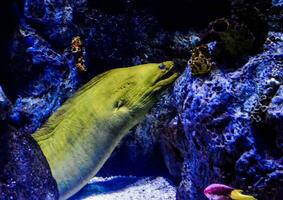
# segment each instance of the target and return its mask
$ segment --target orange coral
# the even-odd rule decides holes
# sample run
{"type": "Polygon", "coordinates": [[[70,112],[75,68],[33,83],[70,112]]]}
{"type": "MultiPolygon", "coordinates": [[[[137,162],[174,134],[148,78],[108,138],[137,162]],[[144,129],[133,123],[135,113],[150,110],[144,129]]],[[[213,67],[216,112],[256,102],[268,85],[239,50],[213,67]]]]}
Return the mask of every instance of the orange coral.
{"type": "Polygon", "coordinates": [[[192,74],[195,75],[201,75],[206,74],[210,72],[214,64],[212,61],[211,56],[209,52],[208,47],[207,45],[202,45],[195,47],[192,51],[192,55],[190,60],[189,61],[190,67],[191,65],[192,74]]]}
{"type": "Polygon", "coordinates": [[[74,37],[72,40],[71,50],[74,55],[75,53],[76,61],[76,65],[77,69],[81,72],[87,71],[87,69],[85,65],[85,61],[83,57],[83,47],[82,42],[80,36],[76,36],[78,37],[74,37]]]}

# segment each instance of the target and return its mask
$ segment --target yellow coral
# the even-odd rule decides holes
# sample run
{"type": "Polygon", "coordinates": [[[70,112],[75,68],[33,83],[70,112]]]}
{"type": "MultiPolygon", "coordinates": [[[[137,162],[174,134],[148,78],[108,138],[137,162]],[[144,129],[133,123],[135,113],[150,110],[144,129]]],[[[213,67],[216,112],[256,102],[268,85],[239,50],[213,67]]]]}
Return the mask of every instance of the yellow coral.
{"type": "Polygon", "coordinates": [[[192,51],[192,55],[190,61],[189,59],[189,64],[191,68],[193,76],[194,75],[202,75],[206,74],[210,72],[213,66],[213,63],[207,45],[202,45],[195,47],[192,51]]]}
{"type": "Polygon", "coordinates": [[[76,67],[78,70],[78,71],[82,72],[87,71],[87,69],[85,65],[85,61],[83,57],[83,49],[82,42],[80,36],[79,36],[72,38],[71,49],[72,53],[75,55],[76,63],[76,67]]]}
{"type": "Polygon", "coordinates": [[[72,47],[71,49],[72,53],[77,53],[82,51],[82,44],[80,36],[76,36],[78,37],[74,37],[72,40],[72,47]]]}

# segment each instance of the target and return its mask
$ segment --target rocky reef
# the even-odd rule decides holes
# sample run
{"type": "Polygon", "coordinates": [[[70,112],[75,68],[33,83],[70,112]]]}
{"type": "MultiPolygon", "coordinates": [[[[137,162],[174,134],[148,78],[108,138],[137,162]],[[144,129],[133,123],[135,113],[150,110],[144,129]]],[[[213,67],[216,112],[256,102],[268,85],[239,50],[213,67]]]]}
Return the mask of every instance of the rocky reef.
{"type": "Polygon", "coordinates": [[[249,59],[246,64],[236,71],[230,71],[214,70],[207,78],[193,78],[189,69],[174,87],[175,93],[173,102],[177,107],[179,120],[182,125],[188,145],[183,158],[182,180],[178,191],[178,199],[203,199],[199,197],[204,187],[213,182],[219,182],[245,189],[259,199],[280,199],[282,194],[282,153],[279,141],[282,133],[275,124],[282,124],[279,113],[281,108],[278,97],[282,83],[282,34],[271,33],[269,37],[275,37],[278,41],[265,45],[265,52],[249,59]],[[278,121],[271,122],[269,115],[271,111],[278,121]],[[274,100],[279,103],[276,108],[268,107],[274,100]]]}
{"type": "Polygon", "coordinates": [[[143,122],[133,129],[117,148],[98,175],[113,178],[95,179],[73,199],[81,199],[94,196],[98,199],[153,199],[204,200],[203,190],[208,185],[216,182],[225,184],[241,189],[261,200],[280,200],[283,195],[283,86],[283,48],[282,17],[283,3],[279,0],[219,0],[215,1],[199,0],[152,1],[148,0],[99,0],[95,1],[75,0],[33,0],[15,1],[1,4],[1,23],[8,17],[12,21],[0,37],[3,43],[1,47],[0,90],[0,121],[1,125],[0,144],[0,187],[1,199],[58,199],[58,192],[47,163],[39,148],[30,136],[56,109],[82,85],[96,75],[110,69],[135,65],[143,63],[173,60],[185,70],[174,86],[164,93],[143,122]],[[205,46],[205,57],[199,58],[198,48],[205,46]],[[119,174],[126,177],[111,177],[119,174]],[[188,62],[192,58],[197,62],[188,62]],[[151,178],[139,178],[132,175],[151,178]],[[195,72],[196,66],[200,72],[195,72]],[[166,178],[153,178],[162,176],[166,178]]]}

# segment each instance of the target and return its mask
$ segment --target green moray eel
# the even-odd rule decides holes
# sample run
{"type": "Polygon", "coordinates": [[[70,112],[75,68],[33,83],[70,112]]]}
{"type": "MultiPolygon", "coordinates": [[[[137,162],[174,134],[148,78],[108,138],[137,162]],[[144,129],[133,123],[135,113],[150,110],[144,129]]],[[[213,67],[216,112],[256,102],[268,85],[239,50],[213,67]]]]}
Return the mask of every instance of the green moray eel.
{"type": "Polygon", "coordinates": [[[66,199],[70,197],[80,190],[98,171],[110,156],[114,149],[131,128],[132,128],[143,119],[158,97],[160,93],[173,83],[179,74],[174,70],[174,63],[169,61],[158,64],[154,63],[125,68],[120,68],[108,71],[94,78],[75,93],[75,95],[66,101],[48,120],[44,126],[32,135],[39,145],[50,166],[52,174],[57,183],[60,195],[60,199],[66,199]]]}

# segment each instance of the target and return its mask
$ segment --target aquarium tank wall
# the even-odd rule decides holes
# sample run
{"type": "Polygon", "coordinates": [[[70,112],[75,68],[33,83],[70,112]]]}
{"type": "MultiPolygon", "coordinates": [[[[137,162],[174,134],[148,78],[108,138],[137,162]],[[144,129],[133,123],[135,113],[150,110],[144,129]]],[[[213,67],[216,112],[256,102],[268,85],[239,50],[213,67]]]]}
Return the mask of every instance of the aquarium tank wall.
{"type": "Polygon", "coordinates": [[[0,36],[0,200],[30,200],[230,200],[282,200],[283,194],[283,0],[277,0],[105,0],[12,0],[0,2],[0,21],[2,25],[0,36]]]}

